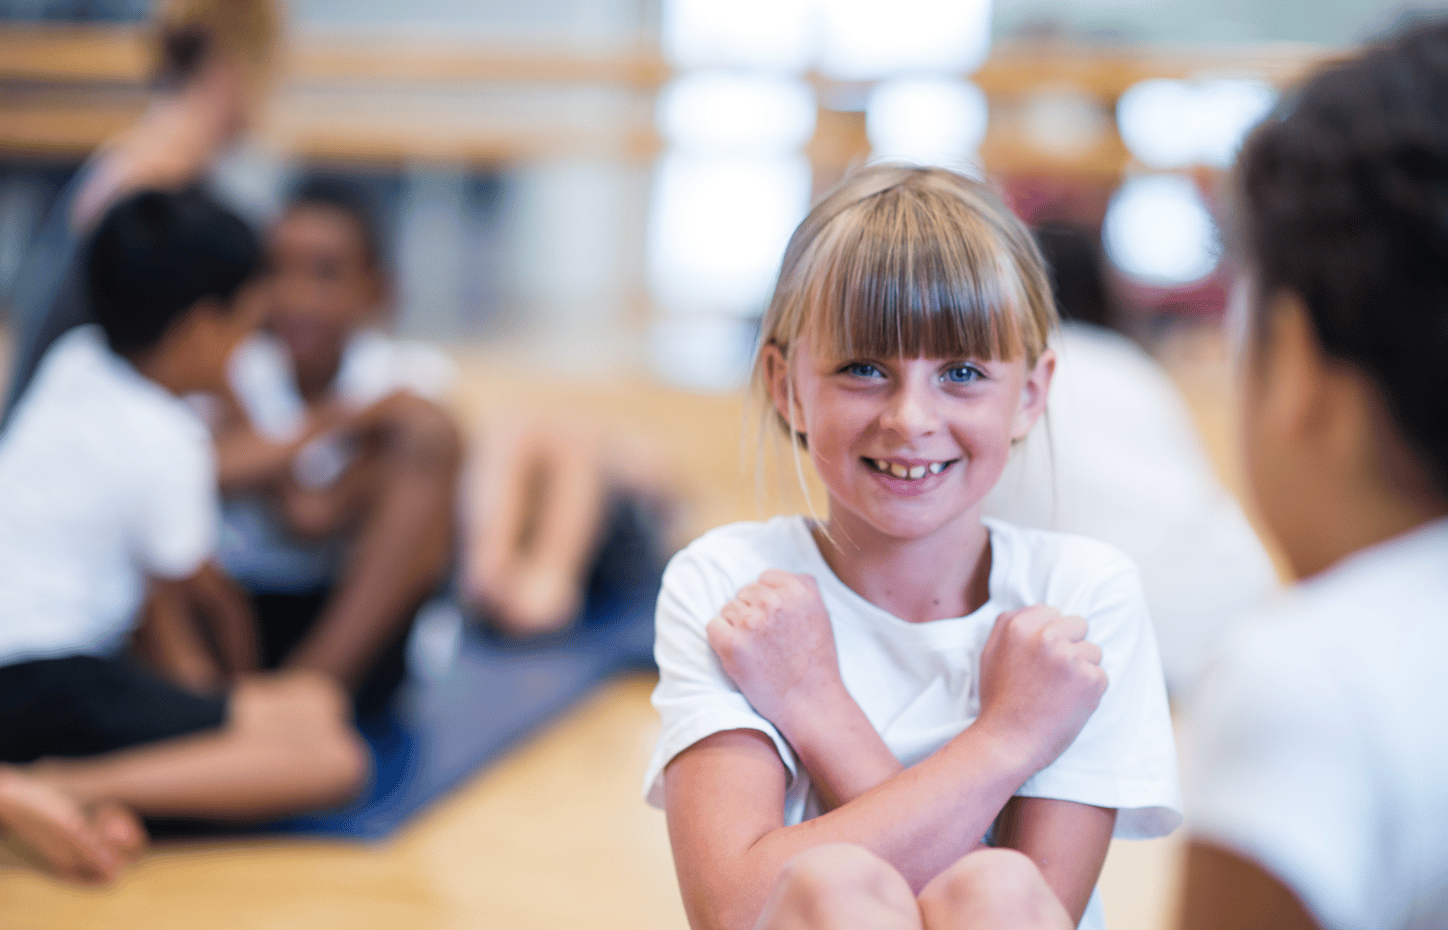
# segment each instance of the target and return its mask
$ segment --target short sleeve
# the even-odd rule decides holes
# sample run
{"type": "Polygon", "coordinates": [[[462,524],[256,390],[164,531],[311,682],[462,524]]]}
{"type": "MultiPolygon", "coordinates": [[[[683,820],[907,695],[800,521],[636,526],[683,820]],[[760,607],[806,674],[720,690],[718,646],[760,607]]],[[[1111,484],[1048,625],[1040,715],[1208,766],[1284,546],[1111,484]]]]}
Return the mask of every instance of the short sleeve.
{"type": "Polygon", "coordinates": [[[752,729],[764,733],[775,745],[792,784],[799,769],[787,741],[769,721],[757,713],[727,675],[707,639],[706,625],[737,592],[727,576],[688,548],[673,559],[665,571],[657,606],[655,652],[660,678],[651,699],[661,718],[661,732],[644,781],[646,802],[660,808],[664,806],[663,771],[676,755],[708,736],[729,730],[752,729]]]}
{"type": "Polygon", "coordinates": [[[204,429],[199,422],[164,439],[156,438],[150,448],[152,454],[146,470],[140,474],[135,503],[134,551],[139,565],[148,575],[168,579],[182,579],[194,574],[213,553],[218,535],[219,511],[214,454],[204,429]]]}
{"type": "Polygon", "coordinates": [[[228,382],[233,396],[241,407],[249,423],[258,433],[275,442],[288,442],[298,437],[305,426],[306,414],[305,405],[295,387],[289,364],[280,347],[269,337],[254,334],[235,348],[228,361],[228,382]]]}
{"type": "Polygon", "coordinates": [[[1304,644],[1265,632],[1242,640],[1212,673],[1198,701],[1190,734],[1193,763],[1188,777],[1190,825],[1192,836],[1252,859],[1293,890],[1325,927],[1371,927],[1373,892],[1377,843],[1372,804],[1377,796],[1370,767],[1375,754],[1363,741],[1355,712],[1333,670],[1304,651],[1304,644]]]}
{"type": "Polygon", "coordinates": [[[1088,619],[1088,639],[1102,647],[1102,666],[1109,678],[1108,690],[1075,741],[1051,764],[1030,778],[1017,793],[1023,796],[1058,799],[1118,809],[1115,837],[1138,840],[1167,835],[1182,823],[1182,805],[1173,730],[1157,646],[1136,569],[1121,555],[1077,603],[1062,605],[1062,610],[1088,619]]]}

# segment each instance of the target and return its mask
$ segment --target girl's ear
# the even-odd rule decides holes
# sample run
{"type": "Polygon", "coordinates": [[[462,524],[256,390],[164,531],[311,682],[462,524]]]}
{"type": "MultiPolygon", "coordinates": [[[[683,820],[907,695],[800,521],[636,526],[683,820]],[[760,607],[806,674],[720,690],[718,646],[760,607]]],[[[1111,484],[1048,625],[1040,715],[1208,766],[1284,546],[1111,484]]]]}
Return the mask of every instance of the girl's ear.
{"type": "Polygon", "coordinates": [[[1039,356],[1034,367],[1026,371],[1026,376],[1011,431],[1011,437],[1013,441],[1024,439],[1046,408],[1050,384],[1053,376],[1057,358],[1054,350],[1047,348],[1039,356]]]}
{"type": "Polygon", "coordinates": [[[767,384],[774,407],[786,425],[796,433],[803,433],[803,417],[797,393],[791,390],[789,364],[783,352],[776,343],[770,342],[763,349],[763,359],[767,384]]]}

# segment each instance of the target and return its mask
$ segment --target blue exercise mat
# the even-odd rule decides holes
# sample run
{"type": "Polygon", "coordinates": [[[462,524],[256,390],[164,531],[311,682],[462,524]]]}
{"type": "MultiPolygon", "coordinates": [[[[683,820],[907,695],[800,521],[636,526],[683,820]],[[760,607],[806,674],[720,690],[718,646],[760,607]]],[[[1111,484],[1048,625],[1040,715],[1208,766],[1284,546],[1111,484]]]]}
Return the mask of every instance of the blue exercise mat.
{"type": "Polygon", "coordinates": [[[654,668],[652,655],[656,586],[642,586],[607,599],[591,598],[575,630],[558,639],[526,645],[502,641],[452,615],[455,649],[450,649],[446,667],[407,683],[390,715],[361,727],[373,754],[374,776],[365,797],[344,808],[290,819],[269,826],[279,832],[321,834],[367,840],[380,839],[579,700],[605,680],[624,671],[654,668]]]}

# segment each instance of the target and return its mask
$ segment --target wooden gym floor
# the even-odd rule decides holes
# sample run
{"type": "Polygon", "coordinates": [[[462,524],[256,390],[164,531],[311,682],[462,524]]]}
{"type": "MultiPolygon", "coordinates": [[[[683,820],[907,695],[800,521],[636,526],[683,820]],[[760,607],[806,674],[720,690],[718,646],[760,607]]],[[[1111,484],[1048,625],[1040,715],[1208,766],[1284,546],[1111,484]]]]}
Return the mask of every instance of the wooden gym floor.
{"type": "MultiPolygon", "coordinates": [[[[640,783],[658,726],[649,702],[650,676],[633,676],[608,685],[386,841],[373,845],[302,839],[178,843],[159,847],[114,886],[103,890],[78,890],[18,868],[0,847],[0,926],[7,930],[272,930],[513,928],[618,930],[683,930],[685,923],[676,888],[662,814],[641,803],[640,783]]],[[[458,409],[471,422],[488,409],[527,409],[589,418],[611,435],[632,431],[652,436],[655,451],[688,503],[679,531],[685,536],[727,520],[756,518],[761,512],[737,451],[744,412],[737,398],[686,394],[641,382],[597,379],[567,383],[527,375],[497,352],[459,351],[465,382],[458,409]]],[[[1159,841],[1113,843],[1101,885],[1112,930],[1164,930],[1172,924],[1181,839],[1177,835],[1159,841]]],[[[1220,338],[1212,330],[1191,330],[1172,337],[1160,352],[1199,419],[1207,444],[1229,486],[1236,487],[1225,357],[1220,338]]],[[[781,506],[765,499],[764,512],[781,506]]]]}

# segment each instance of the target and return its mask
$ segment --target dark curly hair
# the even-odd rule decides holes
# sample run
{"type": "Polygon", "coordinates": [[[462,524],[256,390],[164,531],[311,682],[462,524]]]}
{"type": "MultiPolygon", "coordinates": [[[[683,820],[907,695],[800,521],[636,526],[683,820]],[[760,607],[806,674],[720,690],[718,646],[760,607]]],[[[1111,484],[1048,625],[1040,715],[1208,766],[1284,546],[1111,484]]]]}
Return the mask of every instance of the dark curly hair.
{"type": "Polygon", "coordinates": [[[1238,244],[1255,277],[1262,306],[1274,294],[1289,290],[1302,298],[1324,351],[1365,371],[1382,389],[1399,429],[1426,465],[1439,489],[1448,494],[1448,19],[1412,27],[1348,60],[1325,66],[1249,136],[1238,159],[1238,244]]]}
{"type": "Polygon", "coordinates": [[[210,297],[227,309],[240,288],[263,270],[263,256],[258,238],[242,219],[197,187],[180,191],[143,190],[119,201],[108,210],[90,239],[86,255],[86,278],[92,307],[113,351],[129,356],[154,348],[171,325],[199,302],[210,297]]]}

